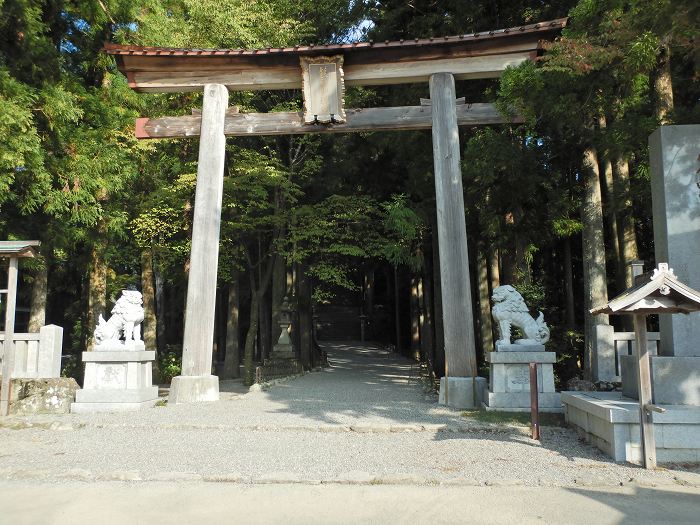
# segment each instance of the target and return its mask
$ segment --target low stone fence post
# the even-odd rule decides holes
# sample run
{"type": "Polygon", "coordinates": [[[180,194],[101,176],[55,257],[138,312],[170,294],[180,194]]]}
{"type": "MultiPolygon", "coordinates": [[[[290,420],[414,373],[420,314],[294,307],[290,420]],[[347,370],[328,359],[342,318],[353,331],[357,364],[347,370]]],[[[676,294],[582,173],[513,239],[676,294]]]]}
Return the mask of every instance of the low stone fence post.
{"type": "Polygon", "coordinates": [[[620,375],[616,371],[615,334],[614,326],[605,324],[600,324],[595,326],[595,350],[593,354],[593,372],[592,377],[593,381],[604,381],[611,382],[619,379],[615,378],[620,375]]]}
{"type": "Polygon", "coordinates": [[[48,325],[40,328],[39,350],[37,368],[37,378],[58,378],[61,374],[61,363],[63,332],[63,328],[56,325],[48,325]]]}

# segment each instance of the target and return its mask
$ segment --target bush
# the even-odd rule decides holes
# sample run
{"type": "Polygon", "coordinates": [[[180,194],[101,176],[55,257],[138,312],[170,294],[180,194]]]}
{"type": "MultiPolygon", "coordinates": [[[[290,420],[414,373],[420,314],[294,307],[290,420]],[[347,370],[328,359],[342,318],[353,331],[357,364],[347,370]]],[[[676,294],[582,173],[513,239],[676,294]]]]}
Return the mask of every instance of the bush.
{"type": "Polygon", "coordinates": [[[170,351],[159,357],[158,366],[161,382],[166,383],[170,383],[173,378],[181,373],[182,365],[182,359],[175,351],[170,351]]]}

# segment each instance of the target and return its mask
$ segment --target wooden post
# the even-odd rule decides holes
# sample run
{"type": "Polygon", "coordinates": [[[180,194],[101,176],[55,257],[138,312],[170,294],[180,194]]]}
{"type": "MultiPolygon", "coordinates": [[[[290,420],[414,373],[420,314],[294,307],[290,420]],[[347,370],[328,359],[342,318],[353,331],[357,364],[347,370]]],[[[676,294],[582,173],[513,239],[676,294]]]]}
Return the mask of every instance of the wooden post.
{"type": "Polygon", "coordinates": [[[8,271],[7,296],[5,319],[4,346],[2,373],[2,381],[0,387],[0,416],[5,416],[9,415],[9,411],[11,392],[11,376],[14,358],[14,330],[16,303],[17,284],[18,272],[18,257],[10,257],[8,271]]]}
{"type": "Polygon", "coordinates": [[[646,316],[642,314],[634,314],[634,321],[636,352],[638,363],[638,393],[640,416],[640,437],[643,465],[647,469],[653,469],[657,466],[655,439],[651,414],[648,408],[652,401],[652,392],[649,355],[647,347],[647,339],[646,316]]]}
{"type": "Polygon", "coordinates": [[[531,437],[536,440],[540,440],[539,406],[538,393],[537,362],[529,363],[529,372],[530,376],[529,380],[530,384],[531,414],[531,437]]]}
{"type": "Polygon", "coordinates": [[[432,129],[439,246],[442,306],[444,323],[444,339],[446,366],[451,376],[473,377],[477,375],[471,291],[460,159],[460,148],[456,112],[456,96],[454,78],[450,73],[437,73],[430,76],[430,91],[432,110],[432,129]]]}
{"type": "MultiPolygon", "coordinates": [[[[224,120],[228,102],[228,92],[225,86],[216,84],[207,84],[204,89],[202,120],[194,211],[183,345],[182,376],[211,377],[211,371],[214,330],[219,243],[223,187],[223,178],[225,151],[224,120]]],[[[200,386],[184,387],[184,381],[178,381],[178,388],[171,395],[175,394],[175,402],[218,399],[218,380],[216,395],[209,388],[208,395],[202,397],[200,386]]]]}

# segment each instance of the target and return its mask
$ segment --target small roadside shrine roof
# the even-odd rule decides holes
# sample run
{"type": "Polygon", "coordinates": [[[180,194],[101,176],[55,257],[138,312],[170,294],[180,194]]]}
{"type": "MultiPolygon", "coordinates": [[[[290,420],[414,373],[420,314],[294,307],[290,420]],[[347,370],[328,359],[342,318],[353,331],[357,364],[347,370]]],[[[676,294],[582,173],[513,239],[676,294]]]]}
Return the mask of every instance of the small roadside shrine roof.
{"type": "Polygon", "coordinates": [[[695,290],[680,282],[676,277],[673,270],[669,268],[667,263],[659,263],[658,268],[649,273],[641,275],[636,278],[636,284],[612,300],[605,306],[592,309],[591,314],[648,314],[671,313],[688,313],[700,310],[700,292],[695,290]]]}
{"type": "Polygon", "coordinates": [[[566,25],[567,19],[563,18],[518,27],[452,36],[377,42],[373,41],[326,45],[313,45],[259,49],[208,49],[149,47],[105,43],[103,51],[116,57],[118,68],[127,77],[130,87],[143,92],[176,92],[200,90],[207,83],[220,83],[233,90],[288,89],[301,87],[300,58],[324,55],[343,55],[345,79],[346,85],[376,85],[426,81],[434,72],[452,72],[457,79],[498,77],[506,66],[518,64],[527,59],[534,59],[542,48],[541,41],[553,39],[566,25]]]}
{"type": "Polygon", "coordinates": [[[40,244],[40,241],[36,240],[30,240],[28,241],[0,241],[0,257],[10,258],[11,257],[33,257],[37,256],[36,249],[40,244]]]}

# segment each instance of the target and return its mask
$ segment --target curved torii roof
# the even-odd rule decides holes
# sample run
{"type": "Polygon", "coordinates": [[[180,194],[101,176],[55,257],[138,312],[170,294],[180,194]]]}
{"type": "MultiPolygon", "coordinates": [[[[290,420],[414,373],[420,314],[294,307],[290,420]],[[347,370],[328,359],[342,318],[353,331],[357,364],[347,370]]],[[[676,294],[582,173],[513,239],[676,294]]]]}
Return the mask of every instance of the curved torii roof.
{"type": "Polygon", "coordinates": [[[369,85],[392,84],[427,81],[431,74],[439,72],[452,72],[457,79],[498,77],[505,68],[536,57],[541,48],[541,40],[552,40],[567,23],[567,18],[478,33],[432,38],[377,42],[372,41],[329,45],[315,45],[259,49],[191,49],[135,46],[106,43],[104,49],[105,53],[116,56],[119,69],[127,76],[130,86],[138,91],[151,92],[199,91],[205,83],[220,83],[233,90],[281,89],[301,87],[300,56],[342,55],[344,59],[345,82],[349,85],[369,85]]]}

